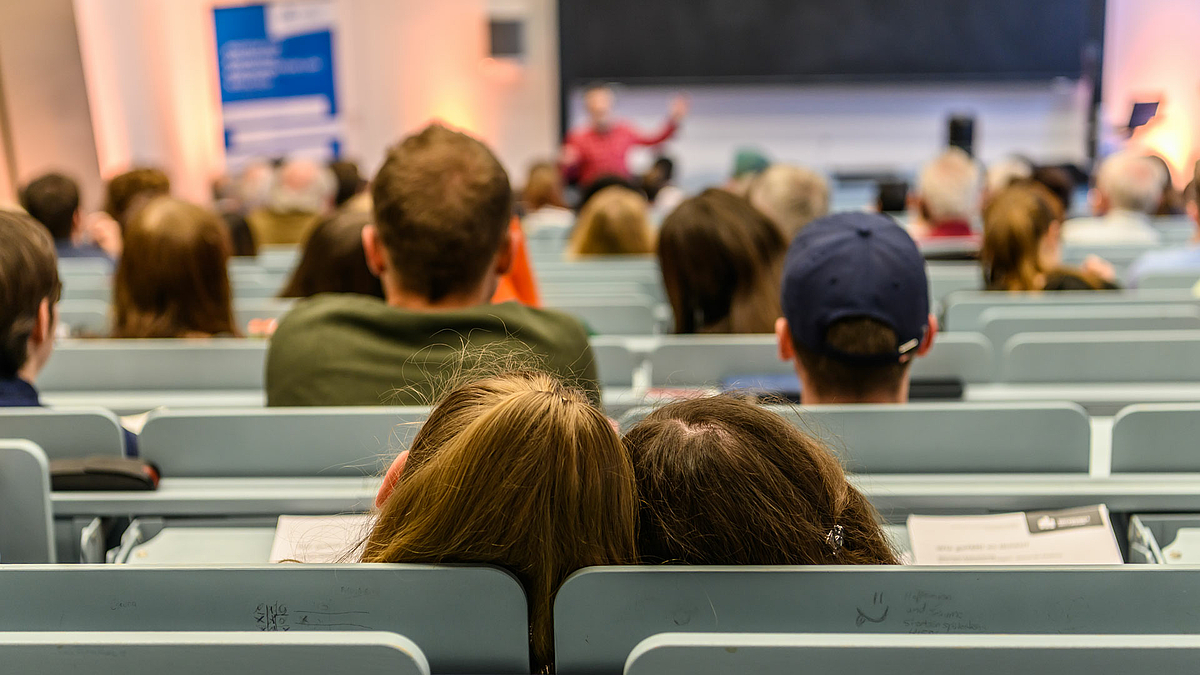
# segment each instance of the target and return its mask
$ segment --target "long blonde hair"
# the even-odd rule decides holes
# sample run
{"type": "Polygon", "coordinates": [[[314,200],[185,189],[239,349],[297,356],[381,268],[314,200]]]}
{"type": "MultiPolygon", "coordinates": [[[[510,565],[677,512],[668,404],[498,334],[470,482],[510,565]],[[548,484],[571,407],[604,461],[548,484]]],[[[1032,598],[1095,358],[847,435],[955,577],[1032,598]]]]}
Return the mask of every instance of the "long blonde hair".
{"type": "Polygon", "coordinates": [[[654,242],[648,215],[649,206],[645,197],[630,189],[619,186],[610,186],[599,191],[588,200],[580,212],[577,224],[569,245],[569,256],[574,257],[597,255],[633,255],[654,253],[654,242]]]}
{"type": "Polygon", "coordinates": [[[530,603],[531,651],[536,671],[553,663],[552,601],[556,590],[569,574],[585,566],[635,563],[636,502],[632,462],[604,414],[588,403],[586,395],[541,372],[521,371],[484,379],[455,389],[436,406],[412,443],[409,459],[363,548],[362,562],[483,563],[503,566],[518,576],[526,590],[530,603]]]}

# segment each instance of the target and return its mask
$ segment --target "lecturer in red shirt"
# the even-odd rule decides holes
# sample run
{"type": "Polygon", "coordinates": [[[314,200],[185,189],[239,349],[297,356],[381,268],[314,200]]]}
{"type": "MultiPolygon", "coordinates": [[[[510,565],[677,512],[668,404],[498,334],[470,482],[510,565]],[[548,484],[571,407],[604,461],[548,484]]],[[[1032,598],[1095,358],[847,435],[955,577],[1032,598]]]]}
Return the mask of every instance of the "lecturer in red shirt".
{"type": "Polygon", "coordinates": [[[589,125],[569,133],[562,151],[561,162],[567,178],[585,187],[600,177],[612,175],[628,179],[630,175],[626,161],[628,150],[637,145],[651,146],[660,144],[673,136],[688,111],[688,100],[682,96],[676,97],[672,103],[668,123],[656,134],[644,135],[627,123],[612,119],[614,96],[612,89],[606,86],[594,86],[585,91],[584,102],[589,119],[589,125]]]}

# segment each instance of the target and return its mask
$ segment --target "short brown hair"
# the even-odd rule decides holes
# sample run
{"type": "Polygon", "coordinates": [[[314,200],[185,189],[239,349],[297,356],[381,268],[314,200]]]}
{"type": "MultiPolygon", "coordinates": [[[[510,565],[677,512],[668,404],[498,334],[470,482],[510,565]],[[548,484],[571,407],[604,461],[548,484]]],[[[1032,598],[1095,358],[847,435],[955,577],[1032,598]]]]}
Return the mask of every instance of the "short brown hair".
{"type": "Polygon", "coordinates": [[[168,177],[163,171],[155,168],[135,168],[113,177],[108,183],[106,190],[105,211],[123,226],[131,215],[129,211],[139,199],[169,194],[170,184],[168,177]]]}
{"type": "Polygon", "coordinates": [[[344,211],[321,220],[309,233],[303,245],[300,261],[279,297],[286,298],[305,298],[321,293],[354,293],[383,298],[381,282],[368,267],[362,242],[362,230],[371,221],[369,213],[354,211],[344,211]]]}
{"type": "Polygon", "coordinates": [[[56,302],[60,287],[54,243],[48,230],[34,219],[24,214],[0,210],[0,307],[0,378],[13,378],[28,359],[28,341],[36,322],[41,301],[48,299],[52,305],[56,302]]]}
{"type": "Polygon", "coordinates": [[[624,441],[632,457],[641,504],[639,520],[639,547],[644,563],[674,563],[712,565],[877,564],[897,563],[882,531],[877,514],[862,494],[849,484],[840,463],[822,443],[773,412],[732,397],[720,396],[676,402],[655,410],[626,435],[624,441]],[[840,544],[830,535],[840,533],[840,544]]]}
{"type": "Polygon", "coordinates": [[[569,254],[574,257],[598,255],[643,255],[653,253],[654,243],[648,212],[649,204],[643,195],[631,189],[614,185],[598,191],[582,206],[569,246],[569,254]]]}
{"type": "Polygon", "coordinates": [[[780,314],[781,272],[786,243],[778,228],[744,199],[724,190],[710,189],[681,203],[664,221],[659,236],[657,252],[665,288],[673,310],[675,333],[771,333],[780,314]]]}
{"type": "Polygon", "coordinates": [[[232,312],[231,291],[227,268],[231,247],[227,229],[216,215],[198,206],[168,197],[155,197],[138,210],[126,228],[123,255],[117,267],[114,283],[114,338],[170,338],[211,335],[237,335],[232,312]]]}
{"type": "Polygon", "coordinates": [[[471,292],[480,285],[504,241],[512,211],[512,189],[507,174],[493,153],[479,140],[436,124],[392,147],[372,186],[376,225],[403,287],[434,302],[455,294],[471,292]]]}
{"type": "MultiPolygon", "coordinates": [[[[862,401],[882,392],[893,392],[899,388],[912,362],[892,362],[882,363],[849,361],[813,352],[793,339],[793,347],[797,359],[808,377],[823,396],[851,402],[862,401]]],[[[828,327],[824,344],[842,354],[867,357],[895,354],[897,338],[894,330],[878,320],[865,317],[837,320],[828,327]]]]}
{"type": "Polygon", "coordinates": [[[569,574],[585,566],[635,563],[636,494],[630,457],[604,414],[590,404],[585,393],[565,386],[548,374],[527,371],[503,374],[464,385],[449,393],[433,410],[413,441],[407,463],[363,547],[362,562],[479,563],[503,566],[519,577],[529,599],[534,672],[540,672],[553,661],[552,603],[556,590],[569,574]]]}

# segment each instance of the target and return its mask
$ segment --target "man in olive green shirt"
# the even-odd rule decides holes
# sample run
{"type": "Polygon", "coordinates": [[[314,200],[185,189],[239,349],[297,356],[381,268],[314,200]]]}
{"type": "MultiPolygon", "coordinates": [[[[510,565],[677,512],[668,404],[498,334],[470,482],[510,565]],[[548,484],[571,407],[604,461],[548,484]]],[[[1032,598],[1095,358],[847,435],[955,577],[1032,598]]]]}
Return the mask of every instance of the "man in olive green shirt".
{"type": "Polygon", "coordinates": [[[513,197],[508,176],[493,154],[477,140],[435,124],[391,149],[372,186],[376,222],[363,229],[363,242],[369,268],[381,279],[385,300],[347,294],[322,294],[300,302],[281,322],[272,339],[267,360],[266,383],[268,406],[343,405],[426,405],[470,373],[519,368],[544,369],[585,390],[599,402],[595,363],[584,326],[577,319],[561,313],[525,307],[516,303],[489,304],[499,279],[513,262],[513,243],[507,232],[513,197]]]}

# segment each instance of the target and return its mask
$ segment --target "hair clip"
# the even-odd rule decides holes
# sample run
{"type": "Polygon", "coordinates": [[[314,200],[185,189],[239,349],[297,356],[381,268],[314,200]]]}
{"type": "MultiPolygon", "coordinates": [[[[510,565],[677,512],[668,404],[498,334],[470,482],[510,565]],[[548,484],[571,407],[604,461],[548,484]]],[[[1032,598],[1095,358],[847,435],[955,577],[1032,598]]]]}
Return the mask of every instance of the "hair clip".
{"type": "Polygon", "coordinates": [[[837,557],[842,549],[844,542],[844,528],[840,525],[836,525],[827,533],[826,542],[831,548],[833,556],[837,557]]]}

